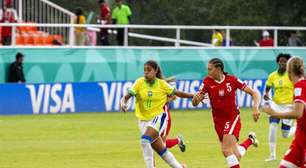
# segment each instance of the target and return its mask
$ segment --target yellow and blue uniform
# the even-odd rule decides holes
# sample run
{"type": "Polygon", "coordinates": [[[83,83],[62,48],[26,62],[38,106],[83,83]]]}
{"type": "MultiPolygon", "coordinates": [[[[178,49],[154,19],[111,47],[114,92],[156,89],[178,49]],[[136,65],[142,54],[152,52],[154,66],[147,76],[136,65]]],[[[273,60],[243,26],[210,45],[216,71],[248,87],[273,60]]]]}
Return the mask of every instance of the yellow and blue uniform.
{"type": "Polygon", "coordinates": [[[164,112],[163,108],[167,101],[167,97],[170,95],[174,94],[175,90],[176,89],[169,85],[166,81],[156,78],[152,84],[147,83],[144,77],[141,77],[136,80],[132,87],[128,89],[128,93],[136,97],[135,116],[140,120],[150,120],[162,113],[164,112]]]}
{"type": "Polygon", "coordinates": [[[287,72],[281,75],[277,72],[279,71],[275,71],[270,74],[266,83],[266,86],[272,87],[274,90],[273,100],[275,103],[280,105],[291,104],[293,100],[293,88],[294,88],[293,84],[290,80],[287,72]]]}

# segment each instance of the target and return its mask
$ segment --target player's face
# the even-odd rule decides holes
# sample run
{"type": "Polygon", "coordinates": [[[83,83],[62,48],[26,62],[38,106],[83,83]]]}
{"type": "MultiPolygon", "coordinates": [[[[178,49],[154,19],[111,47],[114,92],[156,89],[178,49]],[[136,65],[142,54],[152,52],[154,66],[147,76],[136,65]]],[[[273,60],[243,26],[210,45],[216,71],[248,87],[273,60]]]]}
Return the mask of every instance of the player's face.
{"type": "Polygon", "coordinates": [[[144,65],[144,76],[146,80],[154,80],[156,76],[157,72],[157,70],[156,70],[152,67],[149,65],[144,65]]]}
{"type": "Polygon", "coordinates": [[[217,79],[220,74],[220,70],[213,65],[214,64],[208,63],[207,69],[208,71],[208,76],[209,76],[214,79],[217,79]]]}
{"type": "Polygon", "coordinates": [[[286,65],[288,60],[286,58],[282,57],[281,57],[278,62],[279,68],[281,71],[286,71],[286,65]]]}

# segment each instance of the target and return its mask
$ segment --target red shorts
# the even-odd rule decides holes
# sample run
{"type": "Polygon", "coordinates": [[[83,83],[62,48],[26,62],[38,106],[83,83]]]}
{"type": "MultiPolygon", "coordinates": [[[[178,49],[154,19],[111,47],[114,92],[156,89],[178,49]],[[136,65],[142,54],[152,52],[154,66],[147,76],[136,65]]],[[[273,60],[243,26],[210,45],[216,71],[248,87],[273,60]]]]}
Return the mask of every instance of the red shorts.
{"type": "Polygon", "coordinates": [[[286,153],[283,159],[280,164],[284,167],[294,167],[294,166],[302,168],[306,168],[306,148],[299,144],[297,139],[295,138],[292,143],[289,149],[286,153]]]}
{"type": "Polygon", "coordinates": [[[221,143],[224,135],[234,135],[239,141],[239,135],[241,127],[240,115],[238,114],[234,119],[230,120],[224,120],[216,122],[215,123],[215,129],[220,141],[221,143]]]}

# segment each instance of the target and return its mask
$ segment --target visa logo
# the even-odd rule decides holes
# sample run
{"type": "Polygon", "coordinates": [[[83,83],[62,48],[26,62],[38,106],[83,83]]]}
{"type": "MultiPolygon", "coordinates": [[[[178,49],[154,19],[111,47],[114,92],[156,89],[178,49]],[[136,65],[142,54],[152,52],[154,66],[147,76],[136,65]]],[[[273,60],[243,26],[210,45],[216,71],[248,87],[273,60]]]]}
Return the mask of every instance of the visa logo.
{"type": "Polygon", "coordinates": [[[38,114],[42,113],[45,114],[49,113],[70,112],[75,112],[75,107],[73,91],[72,84],[41,84],[39,85],[26,85],[26,88],[29,90],[31,98],[31,102],[33,111],[34,114],[38,114]]]}

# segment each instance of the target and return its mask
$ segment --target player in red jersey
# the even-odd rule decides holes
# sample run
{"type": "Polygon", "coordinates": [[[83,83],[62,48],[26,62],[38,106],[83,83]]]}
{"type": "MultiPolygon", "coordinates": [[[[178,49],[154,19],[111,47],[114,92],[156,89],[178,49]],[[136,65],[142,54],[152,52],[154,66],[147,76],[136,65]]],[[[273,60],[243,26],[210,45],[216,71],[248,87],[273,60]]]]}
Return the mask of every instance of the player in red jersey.
{"type": "Polygon", "coordinates": [[[297,119],[297,127],[294,139],[289,149],[286,153],[280,164],[279,168],[306,168],[306,110],[305,106],[306,104],[306,80],[304,70],[304,63],[302,58],[298,57],[293,57],[288,60],[287,67],[289,78],[294,84],[294,103],[293,110],[289,112],[277,112],[271,109],[268,105],[264,106],[263,110],[268,114],[274,117],[282,118],[297,119]]]}
{"type": "Polygon", "coordinates": [[[255,122],[259,119],[260,114],[258,109],[260,97],[257,92],[253,90],[244,83],[235,77],[224,72],[224,66],[223,61],[217,58],[214,58],[209,61],[207,69],[208,71],[208,76],[204,79],[199,91],[193,98],[192,102],[195,107],[205,98],[205,94],[208,94],[212,108],[212,114],[216,132],[217,132],[219,139],[221,143],[221,148],[224,155],[230,168],[240,168],[239,161],[246,151],[250,145],[257,147],[258,143],[254,132],[249,133],[249,137],[245,141],[239,145],[237,143],[239,138],[239,134],[241,126],[239,111],[239,108],[236,104],[236,90],[239,89],[244,91],[252,96],[254,102],[253,109],[253,118],[255,122]]]}

